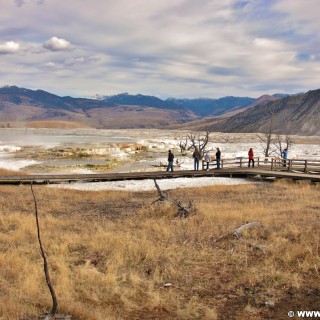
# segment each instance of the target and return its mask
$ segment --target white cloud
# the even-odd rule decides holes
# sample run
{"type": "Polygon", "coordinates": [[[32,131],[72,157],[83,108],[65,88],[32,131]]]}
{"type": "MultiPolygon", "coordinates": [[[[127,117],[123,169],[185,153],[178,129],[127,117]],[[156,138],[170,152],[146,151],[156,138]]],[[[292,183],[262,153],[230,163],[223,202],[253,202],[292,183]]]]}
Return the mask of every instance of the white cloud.
{"type": "Polygon", "coordinates": [[[69,50],[71,46],[71,43],[68,41],[64,39],[62,39],[55,37],[50,38],[50,39],[43,43],[43,47],[49,50],[54,51],[60,51],[69,50]]]}
{"type": "Polygon", "coordinates": [[[274,1],[260,0],[163,0],[159,1],[137,0],[119,0],[115,1],[95,0],[56,0],[52,1],[32,0],[17,0],[16,5],[13,0],[1,0],[0,23],[0,39],[17,39],[21,47],[0,43],[0,74],[6,82],[29,87],[55,88],[57,93],[92,96],[96,93],[109,94],[123,92],[153,94],[165,97],[196,97],[200,96],[219,97],[226,95],[241,95],[258,96],[280,88],[291,93],[317,88],[320,63],[320,36],[317,31],[320,25],[318,0],[278,0],[274,1]],[[3,54],[18,52],[22,54],[3,54]]]}
{"type": "Polygon", "coordinates": [[[0,54],[7,54],[14,53],[19,51],[21,47],[20,48],[20,44],[13,41],[8,41],[1,44],[0,45],[0,54]]]}

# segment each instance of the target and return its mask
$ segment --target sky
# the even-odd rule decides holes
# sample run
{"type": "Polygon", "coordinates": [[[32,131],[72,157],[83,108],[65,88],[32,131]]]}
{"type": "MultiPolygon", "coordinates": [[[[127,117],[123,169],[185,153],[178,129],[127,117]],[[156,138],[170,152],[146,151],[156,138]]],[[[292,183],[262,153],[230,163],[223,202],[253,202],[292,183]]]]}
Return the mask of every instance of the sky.
{"type": "Polygon", "coordinates": [[[170,98],[218,98],[226,96],[258,97],[264,94],[287,93],[299,93],[320,88],[319,80],[320,64],[320,0],[88,0],[1,0],[0,23],[0,86],[11,85],[32,89],[41,89],[61,96],[90,97],[123,93],[153,95],[163,99],[170,98]]]}

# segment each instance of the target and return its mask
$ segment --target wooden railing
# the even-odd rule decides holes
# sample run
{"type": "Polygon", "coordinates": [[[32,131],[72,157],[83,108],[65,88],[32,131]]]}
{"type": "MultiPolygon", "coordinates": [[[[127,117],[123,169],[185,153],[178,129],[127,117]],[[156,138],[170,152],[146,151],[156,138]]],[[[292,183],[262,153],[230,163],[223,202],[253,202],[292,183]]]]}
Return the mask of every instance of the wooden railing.
{"type": "MultiPolygon", "coordinates": [[[[265,157],[254,157],[254,163],[255,167],[263,167],[268,170],[285,171],[294,171],[308,173],[320,173],[320,160],[294,159],[288,159],[265,157]]],[[[241,157],[237,158],[225,158],[221,159],[220,164],[220,169],[227,168],[244,168],[248,167],[249,158],[245,157],[241,157]]],[[[217,160],[212,160],[209,164],[209,168],[213,169],[217,168],[217,160]]],[[[202,168],[203,170],[207,169],[207,163],[203,161],[202,164],[202,168]]]]}
{"type": "Polygon", "coordinates": [[[276,159],[272,159],[271,166],[271,170],[292,171],[297,171],[307,173],[319,173],[320,171],[320,160],[295,159],[288,159],[274,158],[276,159]]]}
{"type": "MultiPolygon", "coordinates": [[[[249,159],[250,158],[244,157],[238,157],[236,158],[224,158],[220,160],[220,169],[227,168],[239,167],[242,168],[248,167],[249,159]]],[[[270,169],[271,163],[271,158],[263,157],[254,157],[254,165],[257,166],[269,166],[270,169]]],[[[209,168],[214,169],[212,168],[217,168],[217,160],[213,160],[209,162],[209,168]]],[[[204,161],[202,161],[202,168],[203,170],[207,169],[207,163],[204,161]]]]}

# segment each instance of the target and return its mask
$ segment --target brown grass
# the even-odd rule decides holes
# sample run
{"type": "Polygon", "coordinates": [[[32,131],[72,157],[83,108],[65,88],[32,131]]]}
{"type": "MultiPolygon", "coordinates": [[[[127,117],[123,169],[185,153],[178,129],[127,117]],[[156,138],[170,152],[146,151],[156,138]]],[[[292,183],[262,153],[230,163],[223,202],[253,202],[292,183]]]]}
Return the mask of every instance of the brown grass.
{"type": "MultiPolygon", "coordinates": [[[[170,191],[168,196],[186,201],[192,197],[198,209],[198,213],[185,220],[175,219],[176,208],[166,203],[150,204],[157,196],[156,192],[118,192],[114,191],[86,192],[60,190],[38,186],[34,187],[38,203],[43,242],[48,257],[51,276],[58,297],[59,313],[69,313],[76,319],[212,319],[286,319],[288,310],[317,310],[320,296],[318,285],[320,279],[319,240],[320,187],[314,185],[283,182],[265,185],[220,186],[192,189],[179,189],[170,191]],[[237,243],[234,253],[229,252],[233,242],[227,239],[214,244],[214,238],[248,221],[262,221],[263,228],[246,232],[243,239],[237,243]],[[259,245],[265,252],[253,249],[249,244],[259,245]],[[173,284],[165,288],[166,283],[173,284]]],[[[45,284],[40,253],[37,243],[33,203],[30,187],[0,186],[0,319],[35,319],[46,310],[51,308],[50,294],[45,284]]]]}

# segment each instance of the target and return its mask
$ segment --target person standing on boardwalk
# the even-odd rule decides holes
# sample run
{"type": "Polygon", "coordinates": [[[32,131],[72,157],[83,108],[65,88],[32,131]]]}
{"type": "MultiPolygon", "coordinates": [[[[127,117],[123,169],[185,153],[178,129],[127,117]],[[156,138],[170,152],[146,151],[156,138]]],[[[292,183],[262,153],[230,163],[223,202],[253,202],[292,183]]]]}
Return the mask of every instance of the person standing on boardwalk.
{"type": "Polygon", "coordinates": [[[194,162],[194,170],[199,170],[199,163],[201,156],[201,154],[197,147],[195,147],[195,150],[193,154],[194,162]]]}
{"type": "Polygon", "coordinates": [[[216,155],[216,161],[217,169],[220,169],[221,157],[221,152],[219,148],[217,148],[216,155]]]}
{"type": "Polygon", "coordinates": [[[281,155],[284,160],[283,162],[283,166],[285,167],[287,162],[288,155],[288,151],[286,147],[282,152],[281,155]]]}
{"type": "Polygon", "coordinates": [[[248,163],[248,167],[250,167],[250,163],[252,163],[252,167],[254,167],[254,153],[252,148],[251,147],[248,153],[248,157],[249,159],[248,163]]]}
{"type": "Polygon", "coordinates": [[[167,172],[171,170],[172,173],[173,171],[173,167],[174,155],[171,151],[170,149],[168,152],[168,165],[166,170],[167,172]]]}
{"type": "Polygon", "coordinates": [[[204,160],[206,163],[206,168],[208,172],[209,169],[209,164],[211,160],[211,157],[209,151],[207,151],[205,155],[204,160]]]}

